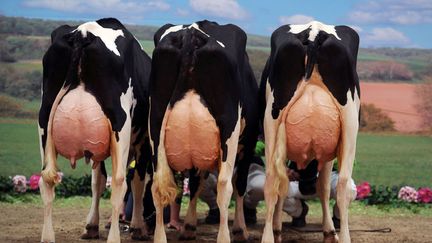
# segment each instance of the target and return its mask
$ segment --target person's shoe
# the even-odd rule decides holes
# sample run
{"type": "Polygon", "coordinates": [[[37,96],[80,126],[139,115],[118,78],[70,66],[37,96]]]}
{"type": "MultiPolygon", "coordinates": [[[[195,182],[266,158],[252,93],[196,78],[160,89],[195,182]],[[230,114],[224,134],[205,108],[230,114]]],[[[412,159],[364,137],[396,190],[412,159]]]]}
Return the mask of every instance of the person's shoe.
{"type": "Polygon", "coordinates": [[[219,224],[220,220],[220,213],[219,208],[214,208],[216,209],[210,209],[208,212],[208,214],[205,219],[205,223],[208,224],[219,224]]]}
{"type": "Polygon", "coordinates": [[[301,202],[302,206],[302,211],[300,216],[298,217],[293,217],[292,219],[291,226],[299,228],[307,226],[306,225],[306,221],[305,219],[309,209],[306,203],[305,203],[303,199],[301,202]]]}
{"type": "Polygon", "coordinates": [[[244,217],[246,225],[253,225],[257,223],[257,211],[254,207],[254,209],[247,208],[246,206],[243,207],[244,213],[244,217]]]}
{"type": "Polygon", "coordinates": [[[339,219],[334,215],[333,214],[332,220],[335,228],[338,229],[340,228],[340,219],[339,219]]]}

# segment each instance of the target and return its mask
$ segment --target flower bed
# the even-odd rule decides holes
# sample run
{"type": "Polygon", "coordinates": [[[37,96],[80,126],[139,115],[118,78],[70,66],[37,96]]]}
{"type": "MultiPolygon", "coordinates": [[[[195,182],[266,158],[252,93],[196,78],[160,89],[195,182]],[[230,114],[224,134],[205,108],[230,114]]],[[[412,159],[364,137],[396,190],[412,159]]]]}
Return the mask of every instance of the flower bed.
{"type": "MultiPolygon", "coordinates": [[[[386,186],[373,186],[366,182],[357,185],[357,199],[368,205],[391,205],[398,206],[406,204],[425,204],[432,203],[432,191],[430,188],[426,187],[416,189],[409,186],[394,186],[390,187],[386,186]]],[[[0,177],[0,192],[3,194],[10,194],[17,195],[25,193],[39,193],[39,187],[38,183],[40,178],[40,174],[33,174],[29,179],[22,175],[17,175],[13,177],[0,177]]],[[[79,178],[64,176],[62,172],[58,172],[62,182],[56,186],[56,195],[61,197],[80,196],[91,196],[91,177],[89,174],[79,178]]],[[[111,178],[109,175],[106,184],[107,191],[106,189],[102,197],[106,198],[110,197],[111,178]]],[[[187,191],[187,182],[183,184],[186,188],[183,188],[184,192],[188,192],[187,191]]],[[[2,201],[2,197],[0,195],[0,201],[2,201]]]]}
{"type": "Polygon", "coordinates": [[[390,187],[386,186],[371,186],[367,181],[357,185],[357,199],[362,201],[368,205],[390,204],[394,205],[404,203],[432,203],[432,190],[427,187],[419,188],[417,191],[415,188],[408,186],[394,186],[390,187]]]}

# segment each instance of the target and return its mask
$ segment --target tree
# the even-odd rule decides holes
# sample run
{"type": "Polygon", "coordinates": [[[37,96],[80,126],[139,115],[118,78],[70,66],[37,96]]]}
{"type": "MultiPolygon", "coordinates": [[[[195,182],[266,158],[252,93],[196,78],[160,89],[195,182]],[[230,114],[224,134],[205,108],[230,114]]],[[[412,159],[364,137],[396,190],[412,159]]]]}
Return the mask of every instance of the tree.
{"type": "Polygon", "coordinates": [[[360,130],[363,131],[379,132],[386,131],[394,131],[394,121],[385,114],[383,113],[381,109],[377,108],[375,105],[371,104],[363,104],[361,105],[360,116],[360,130]]]}

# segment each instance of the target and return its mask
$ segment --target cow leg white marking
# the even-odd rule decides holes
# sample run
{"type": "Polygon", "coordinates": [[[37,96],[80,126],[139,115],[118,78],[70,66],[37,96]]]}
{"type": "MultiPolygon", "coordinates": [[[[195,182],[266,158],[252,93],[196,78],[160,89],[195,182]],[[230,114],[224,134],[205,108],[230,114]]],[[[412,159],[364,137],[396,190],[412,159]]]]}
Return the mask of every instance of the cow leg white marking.
{"type": "Polygon", "coordinates": [[[143,213],[143,198],[145,187],[145,180],[141,180],[141,179],[137,171],[135,170],[134,176],[131,185],[131,189],[133,197],[133,210],[131,224],[131,228],[135,230],[139,230],[136,232],[141,234],[141,235],[137,237],[143,237],[145,236],[142,234],[146,234],[146,230],[144,222],[143,213]]]}
{"type": "Polygon", "coordinates": [[[163,207],[174,201],[175,197],[177,193],[177,187],[173,176],[170,168],[167,161],[166,153],[164,144],[165,136],[165,129],[170,110],[167,108],[162,122],[158,147],[155,149],[153,144],[151,141],[152,151],[158,154],[158,158],[156,168],[153,179],[152,190],[153,197],[156,210],[156,224],[154,236],[154,241],[160,243],[167,242],[163,221],[163,207]]]}
{"type": "Polygon", "coordinates": [[[112,207],[111,225],[108,236],[107,242],[120,242],[119,220],[119,216],[123,203],[123,199],[127,189],[127,185],[125,179],[125,174],[127,163],[129,149],[130,137],[130,131],[127,135],[122,131],[126,130],[130,130],[130,119],[129,115],[126,121],[125,126],[119,134],[119,142],[116,141],[115,132],[112,132],[111,139],[111,144],[112,168],[112,185],[111,183],[112,191],[111,197],[110,199],[112,207]],[[127,139],[127,143],[123,142],[127,139]]]}
{"type": "Polygon", "coordinates": [[[44,205],[44,221],[41,239],[41,242],[55,242],[55,236],[53,228],[52,219],[52,203],[55,197],[54,186],[49,184],[43,181],[42,176],[39,180],[39,186],[41,195],[44,205]]]}
{"type": "MultiPolygon", "coordinates": [[[[83,236],[87,235],[90,236],[89,234],[92,233],[96,233],[94,232],[89,232],[89,229],[87,229],[87,226],[99,226],[99,206],[100,198],[102,194],[105,189],[106,181],[106,177],[102,175],[101,170],[101,163],[97,161],[97,167],[94,169],[92,169],[92,179],[91,183],[92,191],[92,202],[90,210],[87,216],[86,223],[86,230],[83,236]]],[[[96,162],[92,161],[92,166],[96,162]]]]}
{"type": "MultiPolygon", "coordinates": [[[[323,232],[331,232],[335,231],[335,229],[331,217],[329,205],[330,193],[330,177],[333,165],[333,162],[325,162],[319,174],[317,186],[317,191],[318,191],[321,203],[323,215],[323,222],[322,220],[323,228],[323,232]]],[[[337,234],[334,239],[328,239],[331,240],[336,240],[337,243],[337,234]]]]}
{"type": "Polygon", "coordinates": [[[38,129],[40,150],[41,159],[42,167],[44,166],[44,149],[42,145],[42,136],[43,136],[45,132],[43,128],[42,129],[40,125],[38,121],[38,129]]]}
{"type": "Polygon", "coordinates": [[[231,137],[227,139],[226,143],[227,147],[227,157],[225,162],[221,160],[220,164],[220,168],[217,185],[217,202],[220,212],[220,221],[219,230],[217,238],[217,242],[220,243],[230,242],[230,235],[228,227],[228,210],[229,202],[231,198],[233,190],[232,179],[234,167],[237,151],[240,132],[241,109],[239,105],[238,112],[238,117],[236,125],[233,132],[232,131],[231,137]]]}
{"type": "Polygon", "coordinates": [[[180,239],[185,240],[192,240],[196,238],[197,215],[196,210],[197,205],[197,201],[202,190],[205,182],[203,174],[201,174],[200,177],[199,186],[194,196],[189,203],[187,212],[182,230],[182,235],[181,233],[180,239]]]}
{"type": "Polygon", "coordinates": [[[282,214],[283,202],[287,195],[288,191],[289,180],[286,172],[286,168],[285,163],[287,158],[286,143],[286,138],[285,125],[283,121],[279,125],[278,130],[276,136],[276,140],[275,149],[273,154],[274,162],[273,166],[275,171],[275,175],[279,181],[273,185],[277,191],[277,199],[275,207],[275,211],[273,217],[273,233],[276,234],[275,239],[276,242],[282,242],[281,234],[282,230],[282,214]]]}
{"type": "Polygon", "coordinates": [[[354,101],[351,97],[351,93],[350,89],[347,93],[347,104],[340,108],[341,112],[342,127],[341,140],[339,147],[338,157],[339,165],[339,177],[336,192],[337,190],[337,202],[340,212],[340,241],[344,243],[350,242],[350,238],[348,224],[348,208],[351,198],[351,183],[353,164],[355,157],[356,145],[356,141],[359,125],[359,121],[358,123],[360,101],[356,89],[354,95],[354,101]]]}
{"type": "Polygon", "coordinates": [[[112,210],[111,225],[108,237],[107,242],[120,242],[119,219],[120,209],[121,211],[124,196],[126,192],[127,188],[125,177],[131,138],[131,117],[129,112],[133,102],[132,88],[129,80],[129,87],[126,93],[124,93],[120,96],[120,100],[122,108],[126,114],[126,119],[122,129],[118,133],[119,141],[116,140],[115,132],[111,132],[111,144],[110,149],[112,160],[112,193],[111,198],[112,210]]]}
{"type": "Polygon", "coordinates": [[[236,191],[235,193],[236,197],[236,205],[234,222],[233,227],[234,241],[247,241],[249,237],[249,233],[248,233],[245,221],[244,214],[244,209],[243,205],[244,200],[244,196],[239,196],[237,190],[236,191]],[[236,231],[240,232],[237,236],[236,231]]]}

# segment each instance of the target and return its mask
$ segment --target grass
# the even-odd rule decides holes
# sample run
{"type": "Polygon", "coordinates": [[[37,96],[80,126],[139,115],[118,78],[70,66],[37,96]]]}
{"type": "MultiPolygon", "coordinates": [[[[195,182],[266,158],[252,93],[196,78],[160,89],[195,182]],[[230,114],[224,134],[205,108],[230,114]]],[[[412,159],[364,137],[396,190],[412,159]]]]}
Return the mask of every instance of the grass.
{"type": "Polygon", "coordinates": [[[151,57],[152,53],[154,49],[154,45],[153,41],[149,40],[139,40],[140,43],[142,47],[149,56],[151,57]]]}
{"type": "MultiPolygon", "coordinates": [[[[430,173],[432,170],[432,137],[423,136],[392,134],[374,134],[360,133],[358,139],[357,147],[356,164],[354,168],[353,177],[358,184],[364,180],[376,185],[409,185],[417,187],[424,186],[432,187],[432,178],[430,173]]],[[[26,119],[0,118],[0,134],[2,134],[0,141],[0,175],[7,176],[18,174],[29,176],[40,171],[41,165],[40,161],[39,142],[37,131],[37,124],[36,120],[26,119]]],[[[68,161],[59,155],[59,167],[66,175],[79,176],[91,172],[90,166],[85,164],[83,160],[78,161],[78,165],[75,170],[71,169],[68,161]]],[[[111,171],[111,163],[109,159],[106,164],[108,171],[111,171]]]]}
{"type": "Polygon", "coordinates": [[[432,138],[427,136],[399,135],[394,134],[386,135],[369,134],[361,133],[358,138],[357,148],[356,163],[354,170],[353,177],[357,182],[368,181],[372,184],[381,185],[396,185],[427,186],[432,186],[432,178],[430,172],[432,169],[432,138]]]}
{"type": "MultiPolygon", "coordinates": [[[[5,176],[10,176],[20,174],[28,176],[40,172],[41,168],[39,143],[39,139],[37,125],[37,121],[28,119],[20,119],[0,118],[0,134],[2,134],[0,141],[0,175],[5,176]]],[[[74,171],[67,160],[60,156],[59,157],[58,164],[61,171],[68,175],[79,177],[85,174],[91,174],[91,169],[90,165],[86,165],[83,159],[77,162],[78,164],[77,168],[74,171]]],[[[111,163],[109,159],[106,164],[108,172],[111,171],[111,163]]]]}

